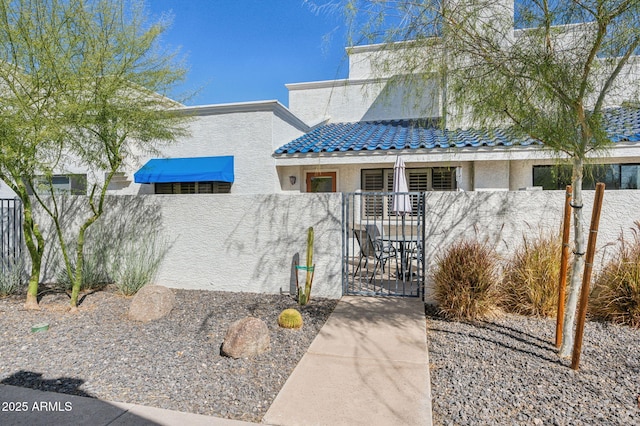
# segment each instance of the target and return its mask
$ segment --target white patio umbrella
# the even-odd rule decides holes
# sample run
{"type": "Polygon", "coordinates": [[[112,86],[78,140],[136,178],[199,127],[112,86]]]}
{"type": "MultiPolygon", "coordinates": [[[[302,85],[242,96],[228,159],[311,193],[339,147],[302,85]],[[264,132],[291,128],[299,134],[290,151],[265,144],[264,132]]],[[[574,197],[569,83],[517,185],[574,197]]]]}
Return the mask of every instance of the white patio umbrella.
{"type": "Polygon", "coordinates": [[[392,211],[402,216],[401,267],[401,273],[404,280],[406,258],[405,247],[405,215],[412,212],[411,200],[408,189],[405,172],[405,164],[403,158],[398,155],[394,167],[393,193],[392,211]]]}
{"type": "Polygon", "coordinates": [[[403,216],[403,222],[404,220],[404,214],[412,212],[411,200],[408,192],[408,186],[405,173],[405,164],[402,157],[398,156],[395,163],[394,168],[393,191],[394,193],[392,207],[392,211],[403,216]]]}

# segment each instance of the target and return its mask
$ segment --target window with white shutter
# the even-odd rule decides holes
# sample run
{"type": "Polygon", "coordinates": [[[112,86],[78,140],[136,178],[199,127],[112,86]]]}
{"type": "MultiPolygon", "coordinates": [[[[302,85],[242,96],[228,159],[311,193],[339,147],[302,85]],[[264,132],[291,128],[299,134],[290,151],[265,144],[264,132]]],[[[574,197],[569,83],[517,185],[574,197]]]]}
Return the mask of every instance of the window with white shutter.
{"type": "MultiPolygon", "coordinates": [[[[384,191],[385,178],[384,169],[370,169],[368,170],[362,170],[362,190],[365,192],[380,192],[384,191]]],[[[382,195],[370,195],[363,198],[363,212],[365,217],[382,217],[383,211],[383,199],[382,195]]]]}
{"type": "MultiPolygon", "coordinates": [[[[408,188],[409,192],[442,191],[450,191],[456,189],[456,168],[442,167],[436,168],[410,168],[406,169],[406,175],[408,188]]],[[[393,192],[393,180],[394,170],[392,169],[363,169],[361,172],[361,189],[365,192],[393,192]]],[[[380,217],[387,214],[391,211],[392,203],[392,197],[379,195],[364,197],[363,214],[369,217],[380,217]]],[[[418,202],[417,197],[412,197],[412,206],[414,213],[418,208],[417,204],[418,202]]]]}
{"type": "Polygon", "coordinates": [[[432,182],[431,186],[432,190],[437,191],[452,191],[456,190],[456,168],[443,167],[439,168],[432,168],[432,182]]]}

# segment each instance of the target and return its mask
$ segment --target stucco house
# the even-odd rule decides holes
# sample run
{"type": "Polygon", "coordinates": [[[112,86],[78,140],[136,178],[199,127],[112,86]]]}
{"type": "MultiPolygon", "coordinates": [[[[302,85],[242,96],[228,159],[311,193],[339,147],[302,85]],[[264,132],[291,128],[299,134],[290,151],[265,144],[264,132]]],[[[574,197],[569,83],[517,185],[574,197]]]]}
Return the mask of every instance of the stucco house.
{"type": "MultiPolygon", "coordinates": [[[[313,191],[312,180],[316,177],[334,182],[322,188],[348,192],[359,190],[390,191],[393,164],[397,155],[403,156],[407,167],[410,190],[460,190],[471,191],[494,190],[520,190],[529,188],[562,189],[571,177],[568,167],[556,167],[560,159],[535,140],[515,138],[501,128],[490,131],[466,127],[464,123],[447,122],[449,129],[443,130],[436,125],[443,115],[442,96],[435,86],[420,93],[423,99],[412,99],[407,88],[391,87],[391,81],[376,74],[375,59],[385,47],[381,44],[348,48],[350,71],[347,80],[289,84],[289,110],[309,123],[325,120],[310,132],[278,148],[274,153],[280,175],[300,176],[300,191],[313,191]]],[[[637,189],[640,177],[640,110],[636,107],[619,107],[624,99],[619,96],[611,98],[606,116],[608,132],[614,144],[602,158],[594,159],[593,174],[588,174],[584,187],[588,189],[595,179],[606,181],[608,189],[637,189]]],[[[629,80],[626,84],[637,84],[636,80],[629,80]]]]}
{"type": "MultiPolygon", "coordinates": [[[[447,191],[518,190],[535,188],[562,189],[569,179],[568,168],[556,167],[559,159],[536,141],[518,139],[501,130],[490,131],[467,128],[442,130],[437,125],[442,113],[440,96],[435,87],[421,99],[407,100],[407,88],[393,86],[388,80],[375,74],[370,54],[380,51],[381,45],[348,48],[350,70],[348,79],[289,84],[289,108],[276,101],[267,101],[188,107],[183,110],[196,117],[190,126],[191,136],[162,151],[166,158],[175,160],[198,157],[211,158],[214,173],[218,157],[232,157],[233,181],[210,185],[199,185],[186,175],[183,181],[171,184],[163,182],[137,183],[135,177],[150,158],[132,165],[112,185],[112,192],[130,194],[215,192],[248,193],[381,191],[391,190],[393,165],[398,154],[405,158],[410,191],[447,191]]],[[[592,180],[605,179],[608,189],[636,189],[640,180],[640,108],[611,106],[608,112],[608,130],[615,144],[597,163],[592,180]]],[[[591,184],[587,177],[586,188],[591,184]]]]}
{"type": "MultiPolygon", "coordinates": [[[[387,53],[383,44],[348,48],[349,72],[347,79],[289,84],[289,108],[274,101],[192,107],[184,109],[197,117],[191,128],[192,136],[164,152],[167,158],[233,156],[235,177],[232,184],[220,187],[232,193],[391,191],[393,165],[398,154],[406,161],[409,191],[511,191],[527,189],[563,189],[570,179],[569,166],[558,166],[559,158],[535,140],[515,138],[499,128],[492,131],[475,129],[466,122],[447,120],[448,129],[444,130],[438,126],[443,115],[443,93],[435,82],[419,91],[395,83],[376,66],[376,60],[387,53]]],[[[606,116],[609,135],[615,143],[602,158],[598,158],[585,180],[586,190],[597,180],[605,180],[608,189],[637,189],[640,178],[640,109],[632,106],[621,107],[627,93],[623,90],[610,97],[606,116]]],[[[127,174],[131,182],[126,191],[136,193],[163,193],[170,190],[162,183],[137,185],[132,168],[127,174]]],[[[638,85],[631,72],[625,84],[638,85]]],[[[184,184],[186,190],[193,192],[194,187],[184,184]]],[[[173,193],[180,191],[174,184],[173,193]]]]}
{"type": "MultiPolygon", "coordinates": [[[[395,83],[390,78],[393,70],[380,71],[375,60],[386,54],[385,45],[368,45],[348,48],[349,72],[347,79],[288,84],[289,102],[288,108],[277,101],[265,101],[184,107],[180,110],[194,118],[189,127],[191,135],[162,150],[159,157],[143,156],[127,163],[108,188],[111,194],[169,194],[202,193],[268,194],[286,192],[342,192],[391,190],[393,165],[397,156],[404,157],[410,191],[511,191],[527,189],[562,189],[568,181],[568,168],[558,167],[558,157],[533,140],[515,138],[499,128],[492,131],[476,129],[468,123],[447,120],[447,130],[439,127],[444,114],[442,89],[434,82],[418,91],[395,83]]],[[[640,108],[630,106],[620,107],[626,99],[624,89],[609,99],[607,114],[609,136],[615,143],[597,163],[585,182],[586,189],[596,180],[605,180],[608,189],[636,189],[640,180],[640,108]]],[[[53,180],[59,190],[84,194],[91,182],[102,178],[99,172],[92,174],[82,170],[62,170],[53,180]]],[[[638,73],[631,73],[626,85],[638,85],[638,73]]],[[[0,195],[7,195],[6,186],[0,185],[0,195]]],[[[640,69],[636,61],[631,66],[640,69]]]]}

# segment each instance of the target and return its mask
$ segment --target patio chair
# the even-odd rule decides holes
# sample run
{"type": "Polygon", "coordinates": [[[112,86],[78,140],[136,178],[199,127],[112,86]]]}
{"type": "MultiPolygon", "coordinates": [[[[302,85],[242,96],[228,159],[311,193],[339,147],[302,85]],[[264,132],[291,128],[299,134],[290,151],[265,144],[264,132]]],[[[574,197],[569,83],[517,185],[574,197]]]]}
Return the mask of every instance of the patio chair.
{"type": "Polygon", "coordinates": [[[390,244],[386,244],[381,240],[379,231],[375,225],[366,225],[364,229],[354,229],[354,235],[360,247],[360,252],[359,263],[354,273],[354,277],[362,266],[363,258],[365,269],[367,266],[369,257],[375,258],[374,271],[374,275],[378,267],[382,265],[382,271],[385,272],[385,266],[387,261],[393,257],[396,259],[396,267],[398,267],[397,260],[397,250],[390,244]]]}
{"type": "Polygon", "coordinates": [[[423,257],[423,248],[422,241],[418,241],[413,249],[411,250],[409,266],[410,274],[413,274],[412,270],[411,272],[413,262],[411,261],[415,260],[416,262],[416,268],[417,270],[421,268],[422,267],[423,257]]]}

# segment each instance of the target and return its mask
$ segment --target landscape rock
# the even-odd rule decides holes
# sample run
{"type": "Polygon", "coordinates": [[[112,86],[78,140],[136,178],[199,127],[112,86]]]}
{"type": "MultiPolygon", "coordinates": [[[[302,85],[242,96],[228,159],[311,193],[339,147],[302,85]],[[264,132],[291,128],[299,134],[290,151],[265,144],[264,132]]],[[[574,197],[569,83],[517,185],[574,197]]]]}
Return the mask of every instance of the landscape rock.
{"type": "Polygon", "coordinates": [[[260,319],[253,317],[246,317],[231,324],[225,336],[221,350],[222,354],[234,358],[248,358],[268,351],[270,347],[270,337],[268,328],[265,322],[260,319]]]}
{"type": "Polygon", "coordinates": [[[166,287],[155,285],[146,285],[137,292],[132,301],[128,312],[128,316],[131,320],[147,322],[159,319],[169,314],[175,305],[175,296],[172,290],[166,287]]]}

